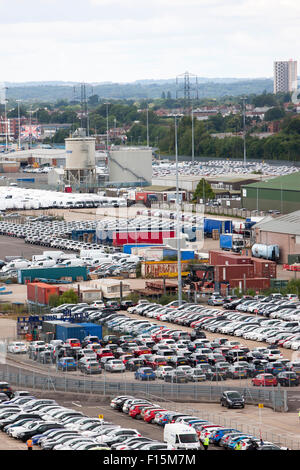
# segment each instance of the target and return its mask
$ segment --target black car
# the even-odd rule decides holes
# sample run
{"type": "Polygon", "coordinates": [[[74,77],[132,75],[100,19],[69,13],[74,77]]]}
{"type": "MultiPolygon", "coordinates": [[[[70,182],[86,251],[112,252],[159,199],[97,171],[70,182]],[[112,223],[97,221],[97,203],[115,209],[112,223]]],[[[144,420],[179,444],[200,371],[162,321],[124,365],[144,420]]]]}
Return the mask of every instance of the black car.
{"type": "Polygon", "coordinates": [[[247,358],[246,354],[243,350],[233,349],[234,350],[229,350],[225,355],[225,359],[230,363],[234,363],[234,362],[247,360],[247,358]]]}
{"type": "Polygon", "coordinates": [[[277,380],[280,385],[287,386],[295,386],[299,385],[299,377],[295,372],[289,371],[285,371],[278,374],[277,375],[277,380]]]}
{"type": "Polygon", "coordinates": [[[64,428],[63,424],[46,422],[43,423],[38,421],[36,426],[29,430],[27,430],[20,434],[20,437],[23,442],[25,442],[30,438],[37,434],[42,434],[46,431],[52,429],[64,428]]]}
{"type": "Polygon", "coordinates": [[[138,358],[133,358],[126,361],[125,368],[126,366],[126,370],[133,371],[135,371],[141,367],[143,367],[145,364],[143,360],[138,358]]]}
{"type": "Polygon", "coordinates": [[[220,401],[221,406],[225,406],[228,408],[244,408],[245,406],[245,402],[243,397],[239,392],[235,391],[224,391],[221,396],[220,401]]]}

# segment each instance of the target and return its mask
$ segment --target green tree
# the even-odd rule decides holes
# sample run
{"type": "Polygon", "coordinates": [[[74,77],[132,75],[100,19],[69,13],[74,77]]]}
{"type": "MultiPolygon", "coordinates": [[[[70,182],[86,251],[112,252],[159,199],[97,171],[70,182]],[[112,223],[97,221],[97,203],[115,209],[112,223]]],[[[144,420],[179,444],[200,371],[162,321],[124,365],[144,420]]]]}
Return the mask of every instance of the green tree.
{"type": "Polygon", "coordinates": [[[282,119],[285,115],[285,112],[283,108],[278,107],[274,107],[270,109],[265,113],[264,118],[265,121],[270,121],[282,119]]]}
{"type": "Polygon", "coordinates": [[[211,187],[211,186],[203,177],[198,183],[195,191],[193,195],[193,202],[197,202],[200,199],[206,201],[210,199],[214,199],[215,198],[215,194],[211,187]]]}

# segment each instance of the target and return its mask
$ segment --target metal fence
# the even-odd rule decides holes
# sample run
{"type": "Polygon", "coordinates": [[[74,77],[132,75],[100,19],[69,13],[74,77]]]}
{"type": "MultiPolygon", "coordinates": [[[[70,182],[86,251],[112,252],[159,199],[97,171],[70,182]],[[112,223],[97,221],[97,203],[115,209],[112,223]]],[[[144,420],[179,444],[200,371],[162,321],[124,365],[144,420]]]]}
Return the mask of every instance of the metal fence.
{"type": "MultiPolygon", "coordinates": [[[[215,385],[184,384],[172,383],[156,383],[148,381],[144,382],[130,382],[121,379],[114,382],[107,380],[105,372],[99,381],[86,378],[77,378],[67,373],[63,376],[54,375],[48,374],[48,375],[33,371],[26,371],[20,368],[2,365],[0,372],[0,379],[7,381],[19,387],[35,389],[59,391],[108,395],[127,393],[135,395],[138,394],[156,395],[164,399],[165,396],[174,401],[205,402],[219,402],[220,396],[223,391],[228,389],[225,384],[220,383],[215,385]]],[[[245,402],[249,404],[256,404],[261,403],[271,408],[275,411],[287,411],[287,396],[286,391],[275,389],[270,390],[263,388],[256,389],[241,387],[235,387],[233,388],[244,395],[245,402]]]]}
{"type": "MultiPolygon", "coordinates": [[[[295,450],[300,450],[300,442],[285,434],[276,434],[260,422],[258,417],[256,426],[240,421],[226,413],[221,415],[204,409],[196,409],[196,403],[219,402],[220,396],[227,387],[220,385],[212,385],[157,383],[145,382],[140,383],[121,381],[111,382],[106,380],[106,374],[99,381],[86,378],[79,379],[69,376],[66,372],[65,376],[42,375],[33,371],[29,373],[16,367],[13,369],[3,366],[0,372],[0,380],[7,381],[21,389],[29,389],[53,392],[69,392],[78,394],[91,395],[114,396],[126,394],[148,399],[161,404],[171,410],[184,412],[186,414],[194,415],[225,427],[234,428],[262,439],[295,450]],[[195,408],[192,407],[195,401],[195,408]],[[189,408],[186,407],[189,402],[189,408]]],[[[271,407],[276,411],[284,411],[286,400],[286,391],[261,389],[255,390],[239,387],[233,387],[244,395],[246,404],[255,404],[262,403],[266,406],[271,407]]]]}

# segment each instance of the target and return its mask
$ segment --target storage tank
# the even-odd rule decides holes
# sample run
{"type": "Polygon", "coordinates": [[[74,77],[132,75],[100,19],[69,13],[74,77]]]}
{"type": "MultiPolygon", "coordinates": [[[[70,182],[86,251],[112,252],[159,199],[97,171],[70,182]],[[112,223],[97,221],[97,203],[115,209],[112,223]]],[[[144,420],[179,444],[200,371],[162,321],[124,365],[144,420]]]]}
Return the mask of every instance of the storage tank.
{"type": "Polygon", "coordinates": [[[83,187],[86,193],[90,190],[94,191],[97,185],[95,155],[95,138],[87,137],[84,129],[78,129],[73,135],[73,137],[65,139],[66,153],[66,161],[64,177],[64,181],[65,185],[72,188],[72,192],[80,191],[83,187]]]}
{"type": "Polygon", "coordinates": [[[280,256],[279,247],[279,245],[273,245],[259,244],[257,243],[252,246],[252,256],[254,257],[267,259],[275,261],[279,260],[280,256]]]}
{"type": "Polygon", "coordinates": [[[86,169],[90,169],[95,168],[95,138],[82,136],[65,139],[66,151],[66,163],[65,170],[86,169]]]}
{"type": "Polygon", "coordinates": [[[116,147],[111,150],[109,154],[109,181],[111,182],[150,183],[151,185],[152,177],[152,149],[147,147],[144,148],[140,147],[116,147]]]}

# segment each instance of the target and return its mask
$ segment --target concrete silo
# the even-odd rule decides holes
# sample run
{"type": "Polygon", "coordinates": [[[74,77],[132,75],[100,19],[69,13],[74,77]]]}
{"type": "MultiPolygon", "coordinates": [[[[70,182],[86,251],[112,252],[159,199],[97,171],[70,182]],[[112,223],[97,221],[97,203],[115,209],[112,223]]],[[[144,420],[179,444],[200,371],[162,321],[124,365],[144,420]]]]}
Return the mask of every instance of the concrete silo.
{"type": "Polygon", "coordinates": [[[127,183],[132,184],[151,184],[152,178],[152,149],[147,147],[114,147],[110,150],[108,159],[109,165],[109,181],[113,183],[118,183],[123,184],[127,183]]]}
{"type": "Polygon", "coordinates": [[[66,161],[64,177],[64,182],[66,186],[71,186],[74,191],[93,192],[97,186],[95,154],[95,138],[89,137],[86,136],[85,129],[78,129],[73,135],[73,137],[65,139],[66,153],[66,161]]]}

